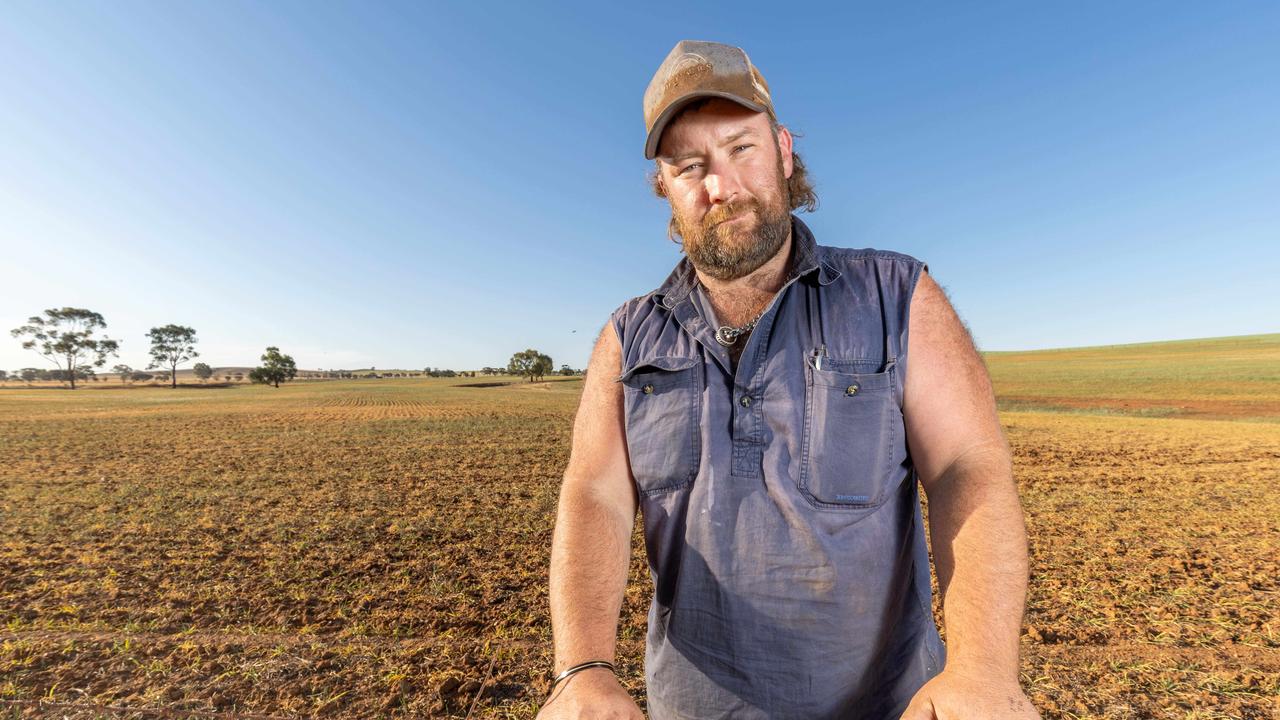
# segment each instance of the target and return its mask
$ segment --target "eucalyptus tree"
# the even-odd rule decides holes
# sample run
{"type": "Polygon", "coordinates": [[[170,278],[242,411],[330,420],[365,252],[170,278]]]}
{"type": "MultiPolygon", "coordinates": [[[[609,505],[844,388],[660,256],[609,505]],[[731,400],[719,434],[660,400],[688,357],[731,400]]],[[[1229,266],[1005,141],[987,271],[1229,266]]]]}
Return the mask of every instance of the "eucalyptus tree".
{"type": "Polygon", "coordinates": [[[11,335],[18,338],[26,337],[21,346],[34,351],[50,360],[64,372],[74,390],[77,371],[82,371],[90,365],[99,367],[105,364],[107,358],[118,354],[119,342],[106,337],[94,337],[97,331],[105,328],[106,324],[101,314],[82,308],[63,307],[46,309],[43,316],[31,316],[26,325],[11,330],[11,335]]]}
{"type": "Polygon", "coordinates": [[[172,380],[171,388],[176,388],[176,374],[178,365],[200,356],[194,346],[197,341],[196,332],[193,328],[172,324],[153,328],[146,334],[151,340],[150,352],[152,361],[148,369],[168,366],[172,380]]]}
{"type": "Polygon", "coordinates": [[[292,357],[281,353],[278,347],[269,346],[261,357],[264,365],[254,368],[249,375],[251,381],[255,383],[272,384],[278,389],[280,381],[287,381],[292,379],[297,375],[296,363],[292,357]]]}

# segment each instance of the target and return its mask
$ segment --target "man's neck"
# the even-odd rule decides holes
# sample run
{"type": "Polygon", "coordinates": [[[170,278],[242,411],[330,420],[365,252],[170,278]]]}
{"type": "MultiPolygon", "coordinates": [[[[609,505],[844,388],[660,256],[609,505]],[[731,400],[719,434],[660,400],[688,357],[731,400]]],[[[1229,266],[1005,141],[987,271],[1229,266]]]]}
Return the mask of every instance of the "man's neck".
{"type": "Polygon", "coordinates": [[[791,261],[793,233],[788,229],[788,235],[776,254],[758,269],[743,277],[726,281],[709,277],[696,270],[698,279],[706,289],[710,301],[720,324],[736,327],[746,324],[760,314],[786,282],[791,261]]]}

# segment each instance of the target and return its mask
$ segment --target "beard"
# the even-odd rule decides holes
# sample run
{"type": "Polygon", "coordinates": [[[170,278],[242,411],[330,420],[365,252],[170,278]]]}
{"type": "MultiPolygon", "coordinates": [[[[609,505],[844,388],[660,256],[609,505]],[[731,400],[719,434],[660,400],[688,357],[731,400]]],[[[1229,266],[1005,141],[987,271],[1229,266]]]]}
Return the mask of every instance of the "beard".
{"type": "MultiPolygon", "coordinates": [[[[673,219],[680,236],[685,254],[696,268],[707,276],[724,281],[737,279],[750,274],[774,257],[787,238],[791,227],[790,214],[783,201],[783,192],[776,192],[764,201],[751,197],[715,206],[699,220],[691,221],[673,210],[673,219]]],[[[779,172],[779,188],[786,188],[785,181],[779,172]]]]}

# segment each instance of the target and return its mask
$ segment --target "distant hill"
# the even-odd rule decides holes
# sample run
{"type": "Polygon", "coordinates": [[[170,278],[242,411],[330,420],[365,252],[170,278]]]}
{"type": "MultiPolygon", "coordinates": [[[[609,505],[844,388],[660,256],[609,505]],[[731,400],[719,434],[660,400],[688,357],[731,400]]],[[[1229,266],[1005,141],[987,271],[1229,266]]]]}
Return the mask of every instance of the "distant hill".
{"type": "MultiPolygon", "coordinates": [[[[220,378],[225,373],[234,374],[238,372],[246,376],[255,366],[212,366],[214,377],[220,378]]],[[[179,382],[198,382],[190,366],[177,368],[177,377],[179,382]]],[[[328,371],[299,369],[298,372],[299,376],[307,374],[327,372],[328,371]]],[[[161,369],[148,370],[141,368],[134,368],[140,372],[145,372],[153,374],[168,371],[161,369]]],[[[99,377],[119,378],[118,373],[98,372],[99,377]]]]}
{"type": "MultiPolygon", "coordinates": [[[[422,374],[423,370],[386,369],[378,370],[365,368],[361,369],[337,369],[336,372],[344,372],[362,375],[369,373],[386,374],[397,373],[401,374],[414,373],[422,374]]],[[[219,377],[226,373],[234,374],[238,372],[246,376],[256,366],[213,366],[214,376],[219,377]]],[[[177,375],[179,382],[190,380],[196,381],[193,370],[188,366],[178,368],[177,375]]],[[[330,372],[329,370],[299,368],[297,372],[300,378],[306,375],[323,375],[330,372]]],[[[119,374],[99,372],[98,376],[116,378],[119,374]]],[[[142,372],[155,373],[168,371],[159,369],[147,370],[136,368],[142,372]]]]}
{"type": "Polygon", "coordinates": [[[1268,334],[1030,351],[984,353],[1001,410],[1044,410],[1162,416],[1280,421],[1280,333],[1268,334]]]}

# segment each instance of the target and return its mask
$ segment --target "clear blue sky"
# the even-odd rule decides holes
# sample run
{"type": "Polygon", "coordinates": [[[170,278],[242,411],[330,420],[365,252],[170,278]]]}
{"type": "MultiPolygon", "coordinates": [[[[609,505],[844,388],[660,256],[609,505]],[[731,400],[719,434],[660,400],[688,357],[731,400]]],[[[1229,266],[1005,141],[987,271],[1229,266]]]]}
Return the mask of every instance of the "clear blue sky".
{"type": "Polygon", "coordinates": [[[305,367],[475,367],[505,363],[513,351],[532,346],[575,368],[585,365],[593,338],[617,304],[657,287],[680,256],[665,235],[667,207],[646,188],[641,96],[655,68],[679,38],[711,39],[743,46],[771,84],[780,119],[803,134],[797,144],[817,182],[822,207],[807,219],[822,244],[897,250],[926,260],[984,350],[1031,349],[1280,331],[1280,3],[1173,3],[805,4],[592,4],[263,3],[7,2],[0,6],[0,331],[0,369],[43,364],[6,333],[46,307],[81,306],[101,312],[123,346],[119,362],[146,365],[146,329],[171,322],[197,327],[204,360],[214,366],[253,364],[266,345],[278,345],[305,367]]]}

